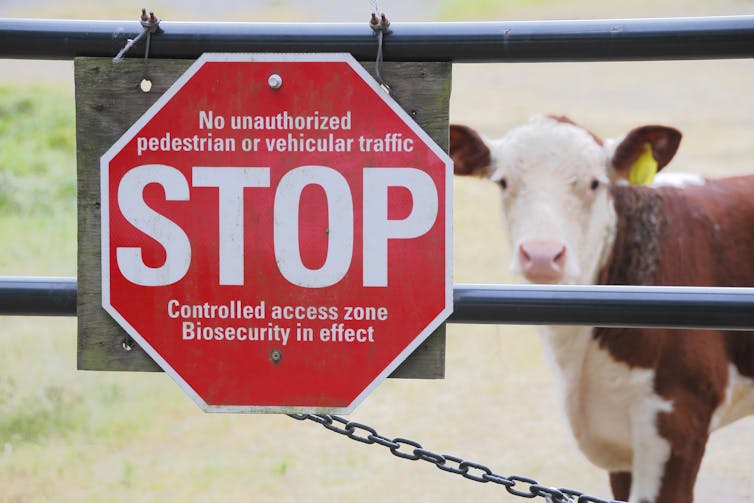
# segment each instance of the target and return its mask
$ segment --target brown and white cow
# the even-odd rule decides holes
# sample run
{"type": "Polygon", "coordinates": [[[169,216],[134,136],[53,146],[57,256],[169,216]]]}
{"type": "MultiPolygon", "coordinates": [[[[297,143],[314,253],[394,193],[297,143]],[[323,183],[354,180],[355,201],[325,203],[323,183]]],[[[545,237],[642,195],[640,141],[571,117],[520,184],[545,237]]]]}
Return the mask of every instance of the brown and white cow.
{"type": "MultiPolygon", "coordinates": [[[[681,133],[669,127],[647,126],[635,129],[621,139],[605,141],[564,117],[536,117],[494,141],[465,126],[450,126],[450,147],[456,174],[483,176],[500,185],[505,228],[513,250],[512,270],[535,283],[719,286],[754,286],[754,175],[711,180],[693,176],[648,186],[631,185],[626,181],[648,179],[671,160],[680,144],[681,133]]],[[[543,340],[559,381],[567,417],[578,446],[591,462],[609,471],[614,497],[632,502],[690,503],[693,499],[693,487],[710,432],[754,412],[754,333],[701,330],[674,330],[631,328],[542,327],[543,340]]]]}

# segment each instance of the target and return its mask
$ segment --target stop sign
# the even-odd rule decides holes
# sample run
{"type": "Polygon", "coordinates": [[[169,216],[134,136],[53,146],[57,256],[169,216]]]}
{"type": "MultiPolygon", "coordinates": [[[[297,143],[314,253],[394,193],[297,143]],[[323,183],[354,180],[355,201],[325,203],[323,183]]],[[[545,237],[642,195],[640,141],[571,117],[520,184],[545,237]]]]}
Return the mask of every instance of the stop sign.
{"type": "Polygon", "coordinates": [[[204,54],[101,158],[102,287],[104,308],[202,408],[209,411],[348,412],[401,363],[452,312],[450,195],[451,161],[349,54],[204,54]]]}

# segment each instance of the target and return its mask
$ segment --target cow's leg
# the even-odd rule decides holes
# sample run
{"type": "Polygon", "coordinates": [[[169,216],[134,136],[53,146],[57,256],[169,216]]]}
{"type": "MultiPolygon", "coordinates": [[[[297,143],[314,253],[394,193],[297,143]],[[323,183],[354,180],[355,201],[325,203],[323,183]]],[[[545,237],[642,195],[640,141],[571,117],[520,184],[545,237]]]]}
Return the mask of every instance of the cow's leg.
{"type": "Polygon", "coordinates": [[[712,411],[705,411],[704,406],[696,402],[695,407],[687,408],[681,406],[675,407],[673,413],[661,414],[658,418],[658,429],[663,436],[668,439],[671,445],[671,453],[664,467],[664,472],[657,500],[670,503],[682,502],[689,503],[693,501],[693,492],[696,479],[702,460],[709,434],[709,427],[712,411]]]}
{"type": "Polygon", "coordinates": [[[633,422],[634,429],[633,474],[629,502],[634,503],[691,503],[693,499],[693,491],[696,478],[704,453],[707,440],[711,411],[700,401],[687,395],[676,399],[670,409],[663,407],[655,410],[655,421],[643,421],[639,418],[633,422]]]}
{"type": "Polygon", "coordinates": [[[676,503],[691,503],[693,499],[694,487],[697,475],[705,449],[704,445],[700,445],[693,441],[694,445],[689,447],[679,452],[673,452],[666,465],[664,474],[657,500],[659,502],[676,503]]]}
{"type": "Polygon", "coordinates": [[[671,445],[669,441],[661,436],[657,427],[657,421],[659,414],[672,410],[671,404],[661,398],[654,396],[635,406],[631,413],[632,439],[633,454],[632,465],[632,481],[628,500],[632,503],[655,503],[659,493],[664,471],[671,454],[671,445]]]}
{"type": "Polygon", "coordinates": [[[610,478],[610,484],[613,495],[614,498],[623,501],[627,501],[630,495],[631,481],[632,479],[631,472],[610,472],[609,476],[610,478]]]}
{"type": "Polygon", "coordinates": [[[662,395],[672,397],[672,409],[660,412],[656,422],[658,434],[666,440],[671,448],[664,470],[657,501],[672,503],[692,503],[694,486],[709,435],[711,419],[715,410],[724,399],[728,376],[727,357],[723,348],[715,343],[714,332],[687,332],[690,338],[683,337],[684,344],[677,344],[675,351],[667,353],[668,361],[663,362],[658,368],[656,388],[662,395]],[[673,365],[673,361],[681,361],[683,365],[673,365]]]}

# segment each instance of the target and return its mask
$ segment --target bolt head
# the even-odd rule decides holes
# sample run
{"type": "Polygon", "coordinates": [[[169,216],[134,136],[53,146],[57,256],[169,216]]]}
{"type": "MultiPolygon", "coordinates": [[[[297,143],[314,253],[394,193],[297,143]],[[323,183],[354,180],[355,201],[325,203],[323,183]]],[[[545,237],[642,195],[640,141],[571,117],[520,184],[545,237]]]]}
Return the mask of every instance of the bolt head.
{"type": "Polygon", "coordinates": [[[277,74],[273,74],[269,76],[268,80],[268,84],[270,88],[275,89],[279,89],[282,85],[282,78],[277,74]]]}
{"type": "Polygon", "coordinates": [[[277,365],[282,359],[282,353],[281,351],[277,349],[273,349],[270,353],[270,359],[274,365],[277,365]]]}

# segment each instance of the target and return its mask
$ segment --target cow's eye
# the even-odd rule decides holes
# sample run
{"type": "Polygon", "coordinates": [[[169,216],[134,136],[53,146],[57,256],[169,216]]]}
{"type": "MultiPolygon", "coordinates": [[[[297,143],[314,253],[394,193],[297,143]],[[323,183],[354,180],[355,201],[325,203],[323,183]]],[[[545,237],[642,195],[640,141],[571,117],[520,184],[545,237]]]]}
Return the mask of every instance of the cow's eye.
{"type": "Polygon", "coordinates": [[[596,191],[599,187],[600,185],[600,181],[597,179],[595,178],[591,181],[590,188],[592,191],[596,191]]]}
{"type": "Polygon", "coordinates": [[[497,181],[498,185],[504,190],[507,189],[507,185],[508,186],[506,178],[501,178],[501,179],[497,181]]]}

